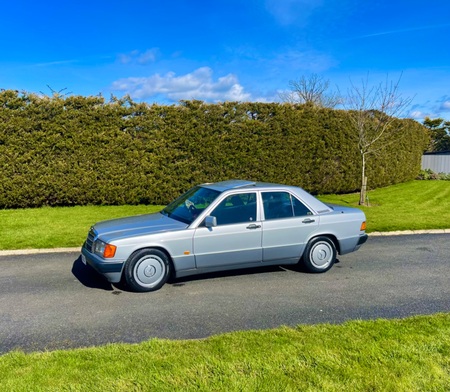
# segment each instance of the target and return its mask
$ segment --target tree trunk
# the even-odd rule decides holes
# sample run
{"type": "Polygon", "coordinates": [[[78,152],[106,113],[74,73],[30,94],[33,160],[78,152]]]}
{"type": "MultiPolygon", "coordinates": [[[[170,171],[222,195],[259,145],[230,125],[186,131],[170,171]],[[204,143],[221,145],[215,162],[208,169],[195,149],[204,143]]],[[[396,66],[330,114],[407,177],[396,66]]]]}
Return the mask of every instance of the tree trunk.
{"type": "Polygon", "coordinates": [[[366,206],[367,204],[366,200],[367,198],[367,177],[363,177],[362,182],[360,194],[359,206],[360,205],[366,206]]]}
{"type": "Polygon", "coordinates": [[[365,174],[365,155],[366,154],[362,153],[362,170],[361,185],[360,196],[359,205],[361,205],[365,206],[366,204],[366,200],[367,182],[367,178],[365,174]]]}

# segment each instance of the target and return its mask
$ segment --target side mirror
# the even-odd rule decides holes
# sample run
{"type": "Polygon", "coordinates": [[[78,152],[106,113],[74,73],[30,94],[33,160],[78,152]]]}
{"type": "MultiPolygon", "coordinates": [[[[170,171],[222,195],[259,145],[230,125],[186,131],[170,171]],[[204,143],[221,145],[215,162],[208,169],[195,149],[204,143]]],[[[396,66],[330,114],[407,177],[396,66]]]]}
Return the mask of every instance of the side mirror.
{"type": "Polygon", "coordinates": [[[214,216],[207,216],[205,219],[205,226],[208,228],[216,227],[217,225],[217,218],[214,216]]]}

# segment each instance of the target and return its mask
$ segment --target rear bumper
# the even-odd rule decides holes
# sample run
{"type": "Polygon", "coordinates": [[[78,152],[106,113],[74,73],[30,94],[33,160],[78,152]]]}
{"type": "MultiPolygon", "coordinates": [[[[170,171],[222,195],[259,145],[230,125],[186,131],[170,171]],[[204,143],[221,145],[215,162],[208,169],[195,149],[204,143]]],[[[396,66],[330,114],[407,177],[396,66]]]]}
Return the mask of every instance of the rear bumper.
{"type": "Polygon", "coordinates": [[[367,241],[368,237],[368,235],[366,234],[364,234],[360,236],[356,245],[353,251],[357,251],[361,246],[362,245],[367,241]]]}
{"type": "Polygon", "coordinates": [[[366,242],[368,238],[368,236],[369,235],[365,234],[361,236],[360,236],[358,241],[357,246],[360,246],[366,242]]]}
{"type": "Polygon", "coordinates": [[[366,242],[368,238],[368,234],[361,234],[361,235],[353,237],[348,238],[344,240],[340,240],[339,243],[340,247],[339,248],[339,255],[343,255],[356,251],[366,242]]]}
{"type": "Polygon", "coordinates": [[[105,277],[109,282],[114,283],[118,283],[121,279],[122,268],[124,263],[122,262],[106,261],[102,258],[90,252],[84,247],[82,247],[81,251],[83,259],[97,272],[105,277]]]}

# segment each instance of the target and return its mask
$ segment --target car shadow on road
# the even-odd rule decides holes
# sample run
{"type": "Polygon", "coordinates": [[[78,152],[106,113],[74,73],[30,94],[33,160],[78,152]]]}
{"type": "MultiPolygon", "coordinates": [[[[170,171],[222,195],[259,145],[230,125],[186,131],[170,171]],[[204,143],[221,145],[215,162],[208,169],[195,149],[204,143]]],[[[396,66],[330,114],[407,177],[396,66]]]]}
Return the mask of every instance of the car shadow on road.
{"type": "MultiPolygon", "coordinates": [[[[245,275],[252,275],[288,271],[298,273],[318,275],[317,273],[313,273],[307,270],[301,261],[300,263],[296,264],[265,266],[250,268],[205,273],[179,278],[171,277],[167,283],[175,287],[182,286],[188,282],[200,280],[208,280],[217,278],[221,278],[245,275]]],[[[336,259],[335,264],[341,263],[339,259],[336,259]]]]}
{"type": "MultiPolygon", "coordinates": [[[[248,275],[290,271],[293,272],[310,274],[301,262],[300,264],[272,266],[263,266],[254,268],[250,268],[204,273],[180,278],[170,277],[167,283],[174,287],[183,286],[188,282],[202,280],[206,281],[212,279],[244,275],[248,275]]],[[[86,287],[108,291],[117,292],[117,289],[126,292],[131,290],[122,282],[114,284],[114,286],[98,273],[90,266],[83,263],[80,256],[73,262],[72,272],[75,277],[86,287]]],[[[339,264],[339,258],[335,263],[339,264]]]]}
{"type": "Polygon", "coordinates": [[[72,268],[72,273],[80,282],[82,284],[86,287],[104,290],[107,291],[113,291],[114,289],[112,285],[104,278],[100,275],[90,266],[84,264],[81,260],[81,254],[74,262],[72,268]]]}
{"type": "Polygon", "coordinates": [[[298,272],[298,269],[293,268],[293,266],[261,266],[261,267],[238,269],[225,271],[211,272],[198,274],[180,278],[171,277],[167,283],[175,287],[184,285],[188,282],[202,280],[210,280],[212,279],[229,277],[247,275],[254,275],[267,273],[282,272],[288,270],[298,272]]]}

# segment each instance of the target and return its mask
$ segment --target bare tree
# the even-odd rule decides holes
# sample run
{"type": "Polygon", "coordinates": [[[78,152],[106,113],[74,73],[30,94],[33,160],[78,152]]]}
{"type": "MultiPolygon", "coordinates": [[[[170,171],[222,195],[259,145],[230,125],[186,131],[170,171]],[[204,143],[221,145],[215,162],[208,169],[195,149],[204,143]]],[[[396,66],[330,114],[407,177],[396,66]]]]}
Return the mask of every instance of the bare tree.
{"type": "Polygon", "coordinates": [[[404,110],[412,102],[412,97],[403,98],[399,90],[401,75],[396,82],[390,81],[387,75],[385,81],[375,85],[369,85],[369,77],[364,78],[359,86],[351,82],[346,99],[343,103],[345,109],[351,111],[351,118],[353,122],[354,128],[358,136],[358,146],[361,157],[361,187],[359,205],[368,205],[366,196],[367,188],[367,184],[366,167],[368,156],[374,154],[388,144],[395,142],[395,137],[399,134],[400,128],[394,124],[396,119],[401,115],[404,110]]]}
{"type": "Polygon", "coordinates": [[[342,102],[337,92],[329,92],[330,82],[317,74],[312,74],[308,76],[303,76],[298,80],[293,80],[289,81],[289,86],[291,91],[280,93],[279,97],[285,102],[293,103],[310,104],[316,107],[321,107],[333,108],[342,102]]]}
{"type": "MultiPolygon", "coordinates": [[[[60,91],[55,90],[49,85],[47,84],[48,89],[51,91],[53,99],[54,98],[63,98],[71,94],[73,93],[71,92],[63,92],[68,89],[66,88],[68,87],[58,90],[60,91]]],[[[45,96],[47,95],[44,92],[40,91],[41,94],[45,96]]]]}

